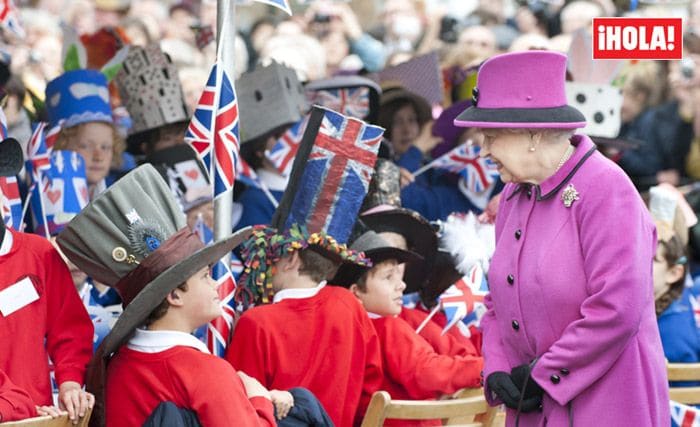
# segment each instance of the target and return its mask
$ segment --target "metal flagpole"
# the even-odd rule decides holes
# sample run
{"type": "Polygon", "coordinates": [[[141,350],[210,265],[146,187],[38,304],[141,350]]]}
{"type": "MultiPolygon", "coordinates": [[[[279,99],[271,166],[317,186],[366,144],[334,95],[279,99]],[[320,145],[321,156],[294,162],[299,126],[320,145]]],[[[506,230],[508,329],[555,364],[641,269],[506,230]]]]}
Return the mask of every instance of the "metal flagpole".
{"type": "MultiPolygon", "coordinates": [[[[232,79],[231,84],[234,85],[233,76],[235,76],[235,47],[234,6],[234,0],[217,0],[217,60],[223,68],[232,79]]],[[[214,239],[219,240],[228,236],[232,233],[232,220],[233,190],[231,189],[218,196],[214,201],[214,239]]],[[[211,164],[215,166],[215,151],[212,146],[211,155],[211,164]]],[[[227,266],[230,262],[230,254],[226,254],[228,255],[223,259],[227,266]]]]}

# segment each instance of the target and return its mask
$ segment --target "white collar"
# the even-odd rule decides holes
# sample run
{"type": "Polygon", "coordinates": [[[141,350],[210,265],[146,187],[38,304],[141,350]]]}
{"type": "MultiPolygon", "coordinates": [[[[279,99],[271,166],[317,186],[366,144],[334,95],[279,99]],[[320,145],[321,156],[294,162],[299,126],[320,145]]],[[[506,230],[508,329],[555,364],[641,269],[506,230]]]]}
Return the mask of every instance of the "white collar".
{"type": "Polygon", "coordinates": [[[4,236],[2,241],[0,245],[0,256],[3,256],[8,254],[12,248],[13,238],[12,233],[9,228],[10,227],[6,227],[4,236]]]}
{"type": "Polygon", "coordinates": [[[384,316],[375,313],[369,312],[367,312],[369,318],[372,319],[376,319],[384,317],[384,316]]]}
{"type": "Polygon", "coordinates": [[[210,354],[210,352],[204,343],[200,341],[193,335],[178,331],[160,330],[152,331],[138,328],[133,336],[129,341],[127,345],[129,349],[145,353],[156,353],[164,351],[176,346],[181,346],[192,347],[204,353],[210,354]]]}
{"type": "Polygon", "coordinates": [[[273,303],[279,302],[285,299],[300,299],[309,298],[314,296],[318,294],[322,288],[326,285],[327,281],[323,280],[325,281],[320,282],[316,287],[312,288],[302,288],[284,289],[280,291],[275,294],[273,299],[273,303]]]}
{"type": "Polygon", "coordinates": [[[260,180],[269,190],[276,191],[285,191],[288,183],[288,177],[285,177],[278,173],[261,168],[257,170],[257,174],[260,180]]]}

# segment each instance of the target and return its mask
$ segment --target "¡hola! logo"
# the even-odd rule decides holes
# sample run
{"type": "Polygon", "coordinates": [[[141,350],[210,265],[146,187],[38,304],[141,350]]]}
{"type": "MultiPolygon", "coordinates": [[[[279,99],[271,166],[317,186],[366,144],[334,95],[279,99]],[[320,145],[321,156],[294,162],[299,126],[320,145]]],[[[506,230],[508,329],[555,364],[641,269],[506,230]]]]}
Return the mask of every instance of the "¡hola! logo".
{"type": "Polygon", "coordinates": [[[682,24],[680,18],[593,18],[593,59],[637,59],[664,60],[682,59],[682,24]]]}

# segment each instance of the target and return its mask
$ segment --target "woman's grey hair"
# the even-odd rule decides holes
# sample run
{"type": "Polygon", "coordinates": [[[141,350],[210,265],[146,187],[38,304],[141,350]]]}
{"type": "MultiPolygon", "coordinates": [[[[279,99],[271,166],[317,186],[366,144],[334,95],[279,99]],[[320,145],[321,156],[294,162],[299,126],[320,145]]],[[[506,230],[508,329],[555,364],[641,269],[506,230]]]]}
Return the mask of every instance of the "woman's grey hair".
{"type": "Polygon", "coordinates": [[[482,128],[482,133],[489,135],[494,135],[507,133],[512,134],[520,134],[532,136],[536,134],[541,134],[543,141],[557,142],[560,141],[568,141],[575,133],[575,129],[562,129],[540,128],[482,128]]]}

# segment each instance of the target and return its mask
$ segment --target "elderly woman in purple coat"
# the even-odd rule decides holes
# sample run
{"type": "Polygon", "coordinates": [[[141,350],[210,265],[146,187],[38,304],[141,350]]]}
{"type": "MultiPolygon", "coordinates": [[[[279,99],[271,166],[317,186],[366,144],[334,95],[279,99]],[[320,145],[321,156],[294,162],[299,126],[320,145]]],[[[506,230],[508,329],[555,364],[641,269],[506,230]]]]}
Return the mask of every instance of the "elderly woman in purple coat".
{"type": "Polygon", "coordinates": [[[481,128],[485,137],[480,154],[495,161],[505,185],[496,222],[497,244],[489,274],[490,295],[485,299],[488,310],[482,320],[485,389],[490,404],[506,404],[508,426],[668,426],[670,421],[668,392],[664,357],[655,317],[652,272],[656,243],[655,227],[638,193],[622,170],[598,152],[590,139],[573,131],[586,125],[582,113],[566,104],[565,87],[566,56],[555,52],[530,51],[494,56],[480,67],[473,105],[458,116],[454,125],[481,128]]]}

